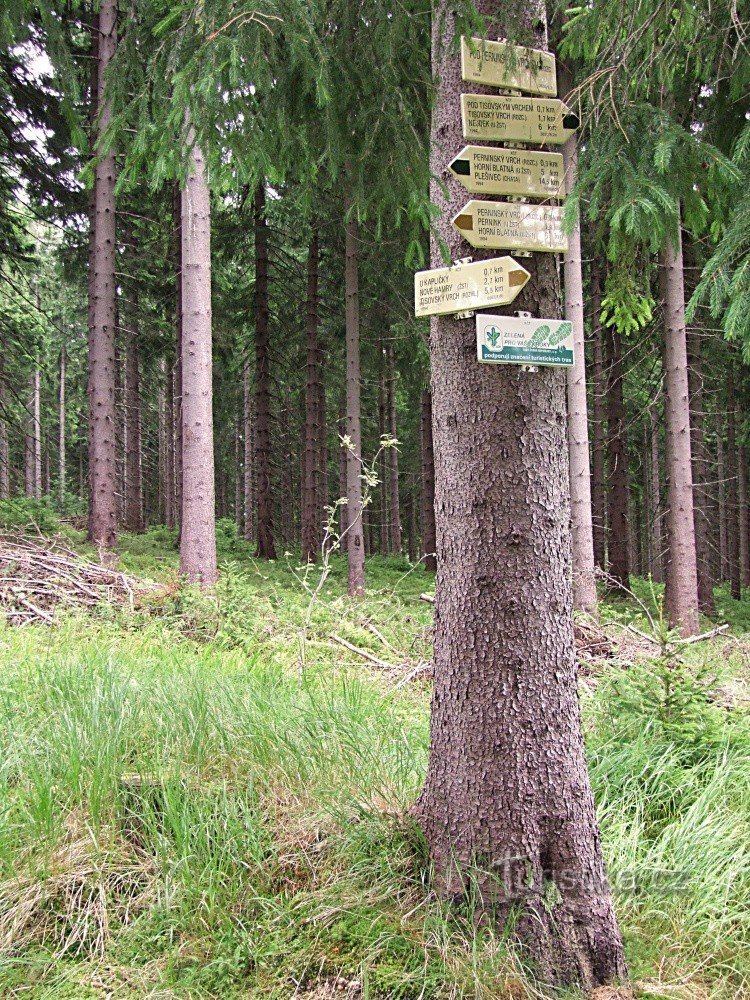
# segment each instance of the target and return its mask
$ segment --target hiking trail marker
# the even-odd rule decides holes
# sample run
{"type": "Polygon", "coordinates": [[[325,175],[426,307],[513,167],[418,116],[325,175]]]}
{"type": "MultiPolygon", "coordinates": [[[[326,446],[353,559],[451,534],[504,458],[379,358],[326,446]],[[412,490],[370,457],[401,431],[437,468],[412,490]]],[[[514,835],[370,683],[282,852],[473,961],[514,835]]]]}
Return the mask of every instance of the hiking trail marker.
{"type": "Polygon", "coordinates": [[[471,94],[463,93],[461,97],[461,113],[464,139],[473,140],[491,140],[559,145],[563,144],[573,135],[579,124],[579,119],[562,101],[555,99],[543,99],[512,96],[502,96],[471,94]]]}
{"type": "Polygon", "coordinates": [[[573,327],[571,321],[476,314],[477,356],[479,362],[495,364],[511,363],[532,366],[549,366],[570,367],[574,364],[573,327]]]}
{"type": "Polygon", "coordinates": [[[492,306],[510,305],[530,278],[529,272],[509,256],[467,263],[459,262],[453,266],[417,272],[415,276],[415,316],[450,315],[492,306]]]}
{"type": "Polygon", "coordinates": [[[494,41],[461,37],[461,71],[463,80],[500,88],[521,90],[534,94],[553,96],[557,95],[555,57],[550,53],[521,46],[513,46],[504,41],[494,41]]]}
{"type": "Polygon", "coordinates": [[[469,145],[464,147],[458,155],[450,164],[450,170],[463,186],[471,193],[565,199],[565,189],[563,158],[561,154],[519,149],[508,149],[469,145]]]}
{"type": "Polygon", "coordinates": [[[484,201],[473,199],[453,218],[452,223],[466,241],[476,248],[509,249],[530,251],[567,252],[568,240],[562,230],[562,207],[513,202],[484,201]]]}

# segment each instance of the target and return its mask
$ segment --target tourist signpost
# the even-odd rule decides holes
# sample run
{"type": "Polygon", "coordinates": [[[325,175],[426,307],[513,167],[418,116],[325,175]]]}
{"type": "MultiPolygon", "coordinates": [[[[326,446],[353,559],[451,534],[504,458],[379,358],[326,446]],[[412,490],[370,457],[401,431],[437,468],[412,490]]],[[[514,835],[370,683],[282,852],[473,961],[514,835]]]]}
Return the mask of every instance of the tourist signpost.
{"type": "Polygon", "coordinates": [[[508,149],[471,145],[467,145],[450,164],[451,172],[470,193],[512,195],[563,199],[565,195],[563,158],[561,154],[519,149],[508,149]]]}
{"type": "Polygon", "coordinates": [[[496,87],[521,90],[535,94],[556,96],[556,58],[548,52],[511,45],[504,41],[493,41],[461,37],[461,68],[463,80],[496,87]]]}
{"type": "Polygon", "coordinates": [[[415,273],[415,313],[417,317],[436,315],[449,315],[492,306],[508,305],[514,300],[529,279],[529,273],[511,257],[505,256],[471,263],[458,263],[452,267],[423,271],[415,273]]]}
{"type": "Polygon", "coordinates": [[[560,100],[531,98],[519,96],[505,96],[461,94],[462,125],[464,138],[472,140],[532,142],[531,143],[559,145],[564,144],[573,134],[579,123],[577,116],[560,100]]]}
{"type": "Polygon", "coordinates": [[[508,363],[535,366],[553,366],[570,367],[574,364],[573,329],[571,321],[477,314],[476,318],[477,356],[479,362],[497,364],[508,363]]]}
{"type": "Polygon", "coordinates": [[[474,248],[499,248],[532,251],[567,252],[568,241],[562,230],[562,207],[512,202],[470,200],[452,220],[452,224],[474,248]]]}

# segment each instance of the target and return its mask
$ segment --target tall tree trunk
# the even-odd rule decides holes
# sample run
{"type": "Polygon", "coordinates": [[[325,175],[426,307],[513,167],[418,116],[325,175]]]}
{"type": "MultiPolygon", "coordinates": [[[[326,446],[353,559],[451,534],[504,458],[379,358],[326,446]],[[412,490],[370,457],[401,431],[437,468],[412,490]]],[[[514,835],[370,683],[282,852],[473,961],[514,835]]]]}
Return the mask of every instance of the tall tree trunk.
{"type": "Polygon", "coordinates": [[[116,291],[115,268],[116,241],[115,222],[115,197],[116,165],[113,149],[105,152],[102,147],[102,138],[111,118],[111,103],[105,100],[105,73],[116,51],[117,0],[102,0],[99,13],[96,140],[93,146],[96,159],[94,182],[90,295],[92,300],[90,311],[88,383],[89,405],[89,540],[104,548],[112,548],[116,543],[116,488],[115,340],[116,332],[116,291]]]}
{"type": "MultiPolygon", "coordinates": [[[[180,571],[190,581],[206,586],[213,585],[218,577],[215,534],[215,495],[212,384],[212,309],[211,298],[210,197],[202,151],[195,143],[192,147],[190,170],[181,198],[182,318],[182,510],[180,538],[180,571]]],[[[195,142],[191,129],[188,141],[195,142]]]]}
{"type": "Polygon", "coordinates": [[[651,478],[650,482],[651,496],[651,507],[653,514],[653,519],[650,523],[653,551],[653,564],[652,575],[655,582],[663,582],[664,548],[662,526],[661,466],[659,444],[659,419],[655,404],[649,409],[650,429],[650,458],[651,478]]]}
{"type": "Polygon", "coordinates": [[[285,549],[290,549],[294,541],[294,528],[293,499],[295,494],[293,478],[294,466],[291,441],[291,394],[288,384],[284,388],[284,393],[279,424],[280,436],[280,444],[282,451],[281,474],[281,495],[280,499],[281,515],[281,533],[285,549]]]}
{"type": "Polygon", "coordinates": [[[127,318],[127,326],[125,332],[125,509],[124,525],[127,531],[137,533],[143,531],[142,445],[141,434],[140,361],[139,355],[137,324],[137,298],[134,290],[132,307],[127,318]]]}
{"type": "Polygon", "coordinates": [[[306,561],[317,561],[321,530],[319,495],[320,489],[320,439],[322,432],[320,424],[320,354],[318,340],[318,231],[314,226],[308,250],[307,285],[307,316],[305,416],[305,432],[303,474],[302,520],[302,558],[306,561]]]}
{"type": "Polygon", "coordinates": [[[715,416],[717,448],[717,493],[719,520],[719,553],[720,581],[724,583],[729,577],[728,540],[727,486],[726,475],[722,402],[717,399],[717,407],[715,416]]]}
{"type": "MultiPolygon", "coordinates": [[[[559,982],[579,981],[590,987],[626,976],[623,950],[605,874],[586,763],[578,702],[572,608],[569,485],[565,421],[565,373],[549,367],[530,374],[512,365],[495,367],[477,363],[473,336],[464,319],[433,317],[430,336],[436,483],[436,516],[440,561],[437,575],[431,737],[426,783],[413,812],[425,836],[440,889],[453,898],[477,898],[501,920],[510,915],[514,932],[527,942],[542,975],[559,982]],[[554,911],[543,903],[546,884],[557,887],[554,911]]],[[[450,221],[465,201],[464,189],[451,178],[447,163],[462,143],[458,93],[483,89],[473,84],[462,86],[459,62],[451,43],[457,20],[450,0],[439,0],[433,23],[433,71],[438,83],[432,123],[431,200],[441,211],[431,249],[432,265],[443,266],[440,239],[455,260],[466,253],[450,221]]],[[[555,256],[539,252],[527,262],[532,278],[513,305],[536,316],[560,316],[560,295],[555,256]]],[[[497,10],[496,0],[478,3],[480,14],[497,10]]],[[[490,24],[490,34],[505,34],[490,24]]]]}
{"type": "Polygon", "coordinates": [[[10,498],[10,466],[9,443],[7,415],[8,396],[3,364],[3,360],[0,356],[0,500],[10,498]]]}
{"type": "Polygon", "coordinates": [[[176,182],[173,189],[173,213],[175,233],[175,256],[176,302],[175,322],[176,356],[173,381],[174,395],[173,413],[174,421],[175,520],[178,527],[178,534],[181,533],[183,498],[183,415],[182,411],[183,389],[183,363],[182,359],[183,349],[183,245],[182,194],[176,182]]]}
{"type": "Polygon", "coordinates": [[[319,343],[319,357],[318,370],[320,374],[318,389],[318,425],[319,429],[318,452],[318,474],[316,494],[319,531],[319,537],[322,541],[329,517],[328,508],[330,502],[328,472],[328,432],[326,408],[326,390],[323,376],[324,368],[324,352],[319,343]]]}
{"type": "Polygon", "coordinates": [[[427,571],[435,572],[437,568],[437,549],[435,511],[435,473],[433,435],[433,407],[431,390],[423,389],[421,397],[421,453],[422,475],[422,551],[424,558],[424,566],[427,571]]]}
{"type": "Polygon", "coordinates": [[[748,508],[748,477],[747,473],[748,457],[747,448],[743,445],[738,448],[738,494],[739,516],[740,561],[741,583],[742,588],[750,586],[750,512],[748,508]]]}
{"type": "Polygon", "coordinates": [[[255,456],[256,507],[257,511],[257,557],[276,560],[273,527],[273,508],[271,462],[271,404],[270,381],[270,339],[268,293],[268,238],[265,217],[265,192],[263,184],[259,183],[254,196],[255,257],[256,377],[255,456]]]}
{"type": "Polygon", "coordinates": [[[252,392],[250,374],[250,366],[246,362],[243,371],[244,446],[244,537],[246,541],[251,542],[255,539],[255,493],[254,460],[255,448],[253,414],[254,416],[254,396],[252,392]]]}
{"type": "Polygon", "coordinates": [[[687,340],[688,358],[688,381],[690,397],[691,449],[693,472],[693,490],[699,609],[710,616],[716,613],[713,592],[713,577],[711,563],[711,531],[708,489],[707,485],[710,479],[708,457],[704,429],[704,412],[703,375],[700,336],[695,332],[689,332],[687,340]]]}
{"type": "Polygon", "coordinates": [[[668,560],[666,572],[665,605],[671,624],[687,636],[698,630],[698,591],[694,515],[687,356],[684,298],[684,279],[681,234],[678,226],[677,245],[673,246],[669,237],[661,256],[661,273],[665,313],[664,372],[666,449],[665,466],[667,489],[667,518],[668,560]]]}
{"type": "Polygon", "coordinates": [[[726,454],[727,496],[727,508],[728,528],[727,537],[730,587],[732,597],[737,600],[741,599],[740,525],[738,491],[737,450],[736,435],[736,399],[734,381],[733,363],[730,359],[730,369],[727,381],[727,450],[726,454]]]}
{"type": "Polygon", "coordinates": [[[39,499],[42,491],[41,474],[41,417],[40,394],[40,372],[37,366],[29,377],[25,446],[25,488],[26,496],[39,499]]]}
{"type": "MultiPolygon", "coordinates": [[[[380,455],[378,465],[379,486],[378,491],[379,501],[379,513],[380,553],[384,555],[390,551],[390,520],[388,498],[389,491],[387,454],[384,449],[380,455]]],[[[382,339],[378,337],[378,428],[379,442],[381,442],[386,434],[386,389],[385,354],[382,343],[382,339]]]]}
{"type": "Polygon", "coordinates": [[[608,553],[609,557],[608,574],[615,586],[627,587],[629,583],[630,568],[629,561],[628,473],[627,464],[626,416],[623,394],[623,367],[621,338],[619,332],[613,327],[608,327],[605,336],[605,343],[609,373],[608,394],[607,448],[608,468],[608,522],[609,536],[608,553]]]}
{"type": "Polygon", "coordinates": [[[593,418],[592,437],[592,524],[595,565],[601,570],[606,569],[606,540],[607,534],[606,513],[605,458],[605,400],[607,396],[607,388],[604,364],[604,335],[600,317],[601,313],[601,281],[598,261],[594,260],[591,267],[592,339],[593,366],[592,401],[593,418]]]}
{"type": "MultiPolygon", "coordinates": [[[[402,551],[402,533],[399,488],[399,478],[398,451],[396,446],[392,446],[387,451],[390,494],[390,521],[391,527],[390,536],[391,552],[399,556],[402,551]]],[[[397,439],[396,380],[395,354],[393,340],[389,338],[386,348],[387,396],[388,432],[392,439],[397,439]]]]}
{"type": "MultiPolygon", "coordinates": [[[[347,494],[347,450],[344,444],[340,440],[338,453],[339,459],[339,499],[346,498],[347,494]]],[[[342,553],[347,553],[349,536],[348,529],[348,504],[345,503],[339,506],[339,524],[340,544],[342,553]]],[[[343,439],[346,434],[346,407],[344,403],[341,408],[338,426],[338,433],[339,439],[343,439]]]]}
{"type": "Polygon", "coordinates": [[[348,594],[353,597],[363,596],[365,591],[365,555],[362,516],[362,453],[360,387],[360,328],[359,305],[359,234],[357,218],[348,195],[345,201],[345,309],[346,333],[346,405],[347,471],[346,484],[348,533],[347,538],[348,570],[348,594]]]}
{"type": "Polygon", "coordinates": [[[58,409],[58,485],[60,508],[64,515],[66,507],[66,395],[66,366],[67,358],[65,342],[63,344],[60,351],[59,368],[58,409]]]}
{"type": "Polygon", "coordinates": [[[416,563],[417,559],[418,522],[417,515],[417,500],[415,494],[416,487],[413,484],[411,491],[407,498],[408,514],[408,557],[409,561],[412,565],[416,563]]]}
{"type": "MultiPolygon", "coordinates": [[[[572,537],[573,590],[574,608],[594,614],[597,609],[590,464],[586,381],[584,308],[580,219],[576,218],[575,224],[568,237],[568,250],[564,258],[564,316],[573,324],[574,364],[567,372],[568,443],[572,537]]],[[[577,165],[577,139],[574,133],[563,148],[566,189],[571,192],[576,183],[577,165]]],[[[564,94],[573,85],[568,74],[561,71],[560,77],[564,84],[564,94]]]]}
{"type": "Polygon", "coordinates": [[[166,409],[165,420],[166,442],[165,467],[165,523],[168,528],[174,528],[177,520],[176,510],[175,433],[174,365],[168,360],[165,365],[166,373],[166,409]]]}

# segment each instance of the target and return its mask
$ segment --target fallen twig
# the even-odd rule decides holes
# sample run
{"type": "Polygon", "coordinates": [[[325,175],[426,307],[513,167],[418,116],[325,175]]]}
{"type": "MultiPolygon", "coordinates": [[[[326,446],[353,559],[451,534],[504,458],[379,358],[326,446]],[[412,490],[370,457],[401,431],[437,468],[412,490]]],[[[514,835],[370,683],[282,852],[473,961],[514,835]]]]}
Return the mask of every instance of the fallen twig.
{"type": "Polygon", "coordinates": [[[420,600],[430,603],[435,604],[435,595],[428,593],[421,593],[420,596],[420,600]]]}
{"type": "Polygon", "coordinates": [[[367,651],[349,642],[331,631],[330,636],[331,639],[345,648],[383,669],[393,670],[397,669],[397,665],[384,661],[367,651]]]}

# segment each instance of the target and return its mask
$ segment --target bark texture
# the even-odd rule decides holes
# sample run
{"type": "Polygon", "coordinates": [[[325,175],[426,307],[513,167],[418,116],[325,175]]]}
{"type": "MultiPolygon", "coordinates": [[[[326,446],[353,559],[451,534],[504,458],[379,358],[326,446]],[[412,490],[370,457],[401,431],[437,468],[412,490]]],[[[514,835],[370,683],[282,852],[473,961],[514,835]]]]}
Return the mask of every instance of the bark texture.
{"type": "Polygon", "coordinates": [[[212,386],[212,336],[210,222],[210,198],[202,152],[196,143],[192,150],[191,169],[182,196],[182,407],[182,512],[180,542],[180,571],[190,581],[209,587],[217,580],[212,386]]]}
{"type": "MultiPolygon", "coordinates": [[[[514,931],[528,945],[542,975],[558,982],[609,983],[626,974],[622,946],[606,879],[586,765],[577,696],[572,613],[569,483],[565,418],[565,374],[556,368],[527,373],[515,367],[477,364],[473,324],[450,316],[432,318],[431,346],[438,561],[431,738],[427,780],[413,812],[426,837],[439,888],[455,899],[477,887],[481,904],[502,918],[514,913],[514,931]],[[544,904],[552,882],[559,902],[551,909],[544,904]]],[[[464,203],[464,191],[452,178],[447,166],[462,142],[457,94],[479,87],[461,84],[459,62],[449,41],[455,26],[452,5],[440,2],[434,19],[433,68],[440,82],[432,123],[431,199],[442,211],[435,228],[455,259],[466,252],[449,219],[464,203]]],[[[532,277],[513,307],[551,318],[561,314],[556,259],[551,255],[535,254],[528,264],[532,277]]],[[[438,240],[432,240],[432,266],[443,266],[438,240]]],[[[479,5],[482,12],[493,14],[495,3],[479,5]]]]}
{"type": "Polygon", "coordinates": [[[66,501],[65,502],[67,480],[66,471],[67,467],[66,462],[66,370],[67,356],[65,344],[63,343],[60,354],[59,365],[58,406],[58,487],[61,510],[65,513],[66,501]]]}
{"type": "Polygon", "coordinates": [[[268,237],[265,216],[265,191],[262,183],[257,186],[254,199],[255,253],[256,282],[255,287],[256,349],[255,476],[257,527],[257,557],[271,559],[276,559],[274,539],[271,459],[270,340],[268,290],[268,237]]]}
{"type": "Polygon", "coordinates": [[[738,450],[738,489],[739,523],[740,565],[741,587],[750,586],[750,552],[748,547],[750,543],[750,513],[748,509],[748,486],[747,471],[748,455],[746,446],[740,446],[738,450]]]}
{"type": "Polygon", "coordinates": [[[593,361],[592,400],[593,421],[592,432],[592,527],[595,564],[601,571],[606,569],[606,502],[605,469],[605,402],[607,391],[604,363],[604,336],[600,317],[601,313],[601,282],[598,262],[593,260],[591,268],[592,347],[593,361]]]}
{"type": "Polygon", "coordinates": [[[42,460],[40,383],[40,370],[36,367],[29,377],[24,458],[25,492],[27,497],[39,499],[42,494],[42,460]]]}
{"type": "Polygon", "coordinates": [[[8,404],[8,396],[2,362],[0,357],[0,499],[7,499],[10,495],[10,484],[9,443],[8,426],[6,418],[6,408],[8,404]]]}
{"type": "Polygon", "coordinates": [[[104,99],[105,75],[116,50],[117,0],[102,0],[99,12],[96,140],[93,147],[97,158],[93,191],[92,248],[90,258],[91,273],[89,284],[90,306],[88,386],[89,404],[89,540],[105,548],[112,548],[116,542],[117,505],[115,381],[116,292],[115,269],[116,238],[115,201],[116,164],[113,150],[102,151],[101,140],[111,118],[111,105],[104,99]]]}
{"type": "Polygon", "coordinates": [[[608,369],[607,428],[608,490],[608,572],[611,582],[616,586],[627,587],[629,583],[630,567],[629,552],[630,546],[629,539],[627,446],[626,431],[626,415],[623,392],[623,367],[621,337],[615,327],[608,327],[605,334],[606,356],[608,369]]]}
{"type": "MultiPolygon", "coordinates": [[[[595,614],[597,607],[595,574],[586,379],[584,313],[580,219],[578,219],[568,237],[569,248],[564,259],[565,318],[572,322],[574,342],[574,366],[567,371],[568,438],[572,535],[572,551],[574,606],[580,610],[595,614]]],[[[571,191],[576,182],[577,162],[577,141],[575,133],[564,146],[563,151],[567,191],[571,191]]]]}
{"type": "Polygon", "coordinates": [[[664,370],[666,454],[668,564],[666,574],[665,605],[671,624],[687,637],[698,630],[698,592],[694,518],[687,354],[684,299],[684,281],[681,236],[678,228],[677,246],[668,239],[661,256],[662,291],[665,311],[664,370]]]}
{"type": "Polygon", "coordinates": [[[359,235],[357,219],[348,196],[345,205],[345,305],[346,341],[346,436],[347,440],[346,463],[348,594],[354,597],[363,596],[365,589],[365,555],[362,512],[362,455],[361,432],[359,279],[358,254],[359,235]]]}
{"type": "Polygon", "coordinates": [[[244,539],[252,542],[255,538],[255,488],[254,465],[254,425],[253,421],[254,409],[249,365],[246,364],[243,372],[244,454],[244,539]]]}
{"type": "MultiPolygon", "coordinates": [[[[398,448],[394,446],[387,451],[388,465],[390,521],[390,551],[396,555],[400,555],[402,551],[402,537],[401,510],[399,492],[399,477],[398,448]]],[[[397,439],[396,384],[396,370],[393,341],[389,338],[386,347],[386,353],[388,433],[392,439],[397,439]]]]}
{"type": "Polygon", "coordinates": [[[305,411],[305,431],[303,460],[302,535],[302,558],[306,561],[317,561],[321,537],[321,524],[319,511],[320,473],[320,462],[319,453],[321,432],[320,421],[320,355],[318,341],[318,287],[319,249],[317,229],[313,229],[308,251],[307,274],[307,317],[305,411]]]}

